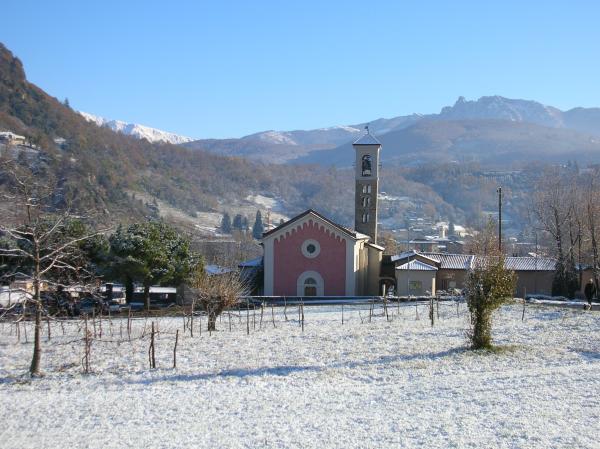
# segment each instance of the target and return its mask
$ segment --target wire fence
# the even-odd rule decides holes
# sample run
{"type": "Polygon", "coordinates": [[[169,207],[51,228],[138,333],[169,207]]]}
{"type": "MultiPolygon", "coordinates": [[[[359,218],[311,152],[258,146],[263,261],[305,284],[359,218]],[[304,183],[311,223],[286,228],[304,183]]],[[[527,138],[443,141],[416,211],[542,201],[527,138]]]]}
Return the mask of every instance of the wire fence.
{"type": "MultiPolygon", "coordinates": [[[[266,299],[258,303],[255,298],[252,304],[248,300],[237,308],[224,311],[218,318],[218,333],[230,332],[248,336],[259,335],[268,328],[283,329],[287,332],[295,327],[303,334],[307,325],[317,328],[322,321],[338,321],[341,326],[351,323],[362,325],[383,321],[389,323],[421,320],[434,326],[441,321],[459,318],[469,321],[469,311],[464,299],[442,300],[438,298],[407,302],[373,298],[347,302],[322,304],[317,307],[309,302],[297,301],[270,301],[266,299]]],[[[149,314],[105,315],[86,315],[74,318],[51,316],[45,316],[40,325],[40,334],[45,346],[71,346],[76,351],[81,351],[81,368],[84,373],[93,372],[94,349],[105,351],[128,344],[132,352],[147,351],[149,368],[156,368],[155,348],[159,339],[161,345],[169,344],[173,345],[172,364],[174,368],[177,363],[177,348],[181,339],[192,340],[206,336],[210,337],[214,333],[208,327],[208,318],[205,313],[190,313],[190,309],[181,309],[176,313],[158,316],[149,314]]],[[[32,343],[36,322],[19,317],[4,316],[0,321],[1,345],[32,343]]],[[[523,302],[522,314],[518,307],[520,317],[515,318],[525,322],[527,313],[532,314],[544,308],[534,304],[530,305],[523,302]]]]}

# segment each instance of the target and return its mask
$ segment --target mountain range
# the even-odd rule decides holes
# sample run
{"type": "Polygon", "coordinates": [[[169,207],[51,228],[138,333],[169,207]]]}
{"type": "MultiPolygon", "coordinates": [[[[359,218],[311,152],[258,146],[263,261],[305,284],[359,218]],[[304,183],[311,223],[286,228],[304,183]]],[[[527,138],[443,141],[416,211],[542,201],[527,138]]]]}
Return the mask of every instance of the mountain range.
{"type": "Polygon", "coordinates": [[[445,107],[437,114],[415,114],[387,119],[382,118],[366,123],[301,131],[266,131],[235,139],[207,139],[184,143],[185,147],[230,156],[238,156],[270,163],[305,163],[325,165],[350,166],[353,161],[352,143],[368,124],[371,133],[378,137],[384,145],[382,160],[391,164],[410,165],[433,162],[473,161],[492,166],[503,166],[534,161],[561,162],[576,158],[584,162],[598,162],[600,158],[600,108],[576,108],[566,111],[531,100],[510,99],[499,96],[485,96],[473,102],[460,96],[454,105],[445,107]]]}
{"type": "MultiPolygon", "coordinates": [[[[143,137],[126,134],[137,126],[111,126],[106,120],[79,113],[27,81],[22,62],[0,43],[0,131],[10,131],[25,136],[31,146],[20,148],[0,144],[0,157],[17,157],[16,162],[30,168],[38,180],[54,180],[60,183],[60,197],[55,198],[58,206],[63,201],[82,213],[94,212],[98,221],[111,224],[138,220],[158,214],[193,230],[216,227],[223,212],[236,214],[241,211],[252,219],[252,211],[269,209],[283,216],[292,216],[309,208],[320,210],[341,224],[351,225],[353,221],[353,171],[347,169],[355,159],[351,144],[364,130],[366,123],[306,130],[261,132],[237,139],[208,139],[175,145],[153,137],[163,132],[143,137]]],[[[477,224],[482,212],[495,208],[497,181],[483,169],[521,164],[525,169],[516,171],[506,211],[517,220],[527,209],[527,200],[544,164],[526,164],[532,161],[563,163],[569,160],[600,162],[600,109],[578,108],[564,111],[532,101],[508,99],[496,96],[468,102],[463,98],[436,114],[415,114],[371,121],[368,129],[384,144],[381,189],[387,194],[380,211],[380,221],[390,228],[401,226],[407,216],[450,217],[456,222],[477,224]]],[[[8,174],[0,171],[0,192],[10,181],[8,174]]],[[[0,216],[6,218],[11,206],[1,202],[0,216]]]]}
{"type": "Polygon", "coordinates": [[[368,123],[334,126],[310,130],[276,131],[270,130],[256,133],[239,138],[197,140],[142,125],[107,119],[87,113],[79,112],[89,121],[121,133],[154,142],[165,142],[182,145],[191,150],[200,150],[223,156],[236,156],[265,163],[286,164],[316,164],[328,166],[349,167],[353,162],[351,144],[368,125],[370,132],[379,138],[385,147],[381,161],[395,165],[411,166],[436,162],[440,163],[472,161],[493,167],[515,166],[534,161],[558,163],[568,160],[578,160],[584,163],[598,162],[600,154],[600,108],[574,108],[566,111],[531,100],[511,99],[500,96],[485,96],[471,102],[460,96],[454,105],[443,107],[438,114],[414,114],[387,119],[380,118],[368,123]]]}

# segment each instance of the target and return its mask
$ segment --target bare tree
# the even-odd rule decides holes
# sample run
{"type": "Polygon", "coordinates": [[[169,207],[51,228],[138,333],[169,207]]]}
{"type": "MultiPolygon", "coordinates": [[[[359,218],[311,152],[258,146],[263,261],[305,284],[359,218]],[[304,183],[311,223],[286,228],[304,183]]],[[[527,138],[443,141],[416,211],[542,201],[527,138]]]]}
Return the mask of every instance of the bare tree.
{"type": "Polygon", "coordinates": [[[600,256],[599,252],[600,232],[600,173],[597,168],[591,176],[586,186],[584,193],[585,223],[587,232],[589,237],[590,250],[594,281],[597,289],[600,288],[599,282],[600,266],[600,256]]]}
{"type": "Polygon", "coordinates": [[[202,269],[198,269],[191,277],[189,282],[194,301],[199,304],[207,312],[208,322],[207,328],[209,332],[216,330],[216,320],[222,312],[238,304],[240,296],[245,294],[246,289],[237,272],[231,271],[220,274],[216,274],[210,275],[202,269]]]}
{"type": "Polygon", "coordinates": [[[487,222],[485,228],[470,239],[466,247],[467,252],[471,254],[486,255],[492,254],[497,255],[498,253],[498,245],[497,222],[490,216],[487,222]]]}
{"type": "Polygon", "coordinates": [[[558,169],[546,171],[537,186],[533,196],[532,210],[534,217],[540,228],[551,236],[554,242],[554,250],[557,261],[555,278],[553,284],[553,294],[572,296],[576,288],[574,247],[581,236],[581,221],[578,230],[576,222],[578,213],[576,209],[577,199],[575,183],[566,179],[558,169]]]}
{"type": "Polygon", "coordinates": [[[30,370],[31,376],[39,376],[41,372],[41,335],[43,307],[41,295],[42,288],[46,286],[54,287],[63,286],[71,280],[83,277],[87,272],[80,244],[100,233],[73,232],[72,224],[75,218],[81,218],[73,215],[67,207],[58,211],[54,205],[60,192],[55,183],[48,181],[40,181],[40,177],[27,172],[27,170],[12,162],[5,162],[1,168],[4,180],[9,175],[11,179],[5,197],[12,206],[13,216],[0,223],[0,232],[10,244],[0,250],[0,256],[13,261],[11,270],[4,270],[3,277],[10,277],[18,273],[31,277],[33,286],[33,296],[32,301],[35,308],[34,346],[30,370]]]}

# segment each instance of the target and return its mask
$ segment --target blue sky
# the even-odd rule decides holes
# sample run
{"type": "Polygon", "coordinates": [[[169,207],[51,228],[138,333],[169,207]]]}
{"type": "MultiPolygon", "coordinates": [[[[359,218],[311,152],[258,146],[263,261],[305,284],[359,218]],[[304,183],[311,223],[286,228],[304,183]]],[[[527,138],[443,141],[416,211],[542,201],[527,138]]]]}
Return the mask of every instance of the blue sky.
{"type": "Polygon", "coordinates": [[[57,98],[68,98],[74,108],[111,118],[139,123],[198,138],[235,137],[267,129],[293,130],[355,123],[416,112],[430,113],[452,103],[461,95],[469,99],[496,94],[514,98],[534,99],[564,109],[579,106],[600,106],[600,1],[459,1],[253,1],[143,1],[100,2],[3,0],[0,40],[23,61],[29,79],[57,98]]]}

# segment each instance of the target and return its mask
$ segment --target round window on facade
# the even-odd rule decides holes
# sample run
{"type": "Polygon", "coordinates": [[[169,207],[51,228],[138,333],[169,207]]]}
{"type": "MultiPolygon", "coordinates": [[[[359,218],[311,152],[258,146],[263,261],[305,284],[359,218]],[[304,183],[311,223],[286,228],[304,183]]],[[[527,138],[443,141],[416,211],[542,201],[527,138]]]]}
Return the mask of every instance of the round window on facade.
{"type": "Polygon", "coordinates": [[[319,243],[315,240],[310,239],[305,241],[304,241],[301,248],[302,250],[303,255],[308,258],[313,258],[317,257],[320,252],[320,247],[319,243]]]}

